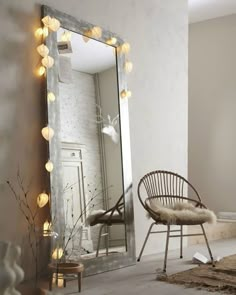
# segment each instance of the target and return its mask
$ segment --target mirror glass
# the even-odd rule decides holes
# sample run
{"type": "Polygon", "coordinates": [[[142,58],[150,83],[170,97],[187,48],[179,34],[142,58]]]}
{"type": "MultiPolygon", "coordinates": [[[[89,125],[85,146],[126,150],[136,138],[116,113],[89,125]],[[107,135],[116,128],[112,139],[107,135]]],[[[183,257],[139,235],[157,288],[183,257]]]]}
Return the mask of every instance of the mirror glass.
{"type": "Polygon", "coordinates": [[[61,169],[62,169],[65,224],[65,236],[69,236],[71,230],[75,227],[78,234],[74,235],[68,246],[68,254],[71,259],[77,259],[81,255],[82,259],[88,259],[126,251],[126,241],[124,217],[122,157],[121,146],[119,105],[116,49],[112,46],[67,30],[60,28],[57,33],[59,95],[60,113],[61,169]]]}

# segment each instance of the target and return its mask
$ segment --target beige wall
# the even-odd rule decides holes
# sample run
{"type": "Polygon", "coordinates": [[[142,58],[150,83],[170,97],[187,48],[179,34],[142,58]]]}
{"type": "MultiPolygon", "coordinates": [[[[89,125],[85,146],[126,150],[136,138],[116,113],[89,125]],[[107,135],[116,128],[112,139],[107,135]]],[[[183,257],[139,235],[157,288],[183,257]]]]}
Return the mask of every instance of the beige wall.
{"type": "MultiPolygon", "coordinates": [[[[55,0],[42,1],[42,3],[47,4],[76,17],[101,26],[120,35],[131,44],[131,51],[130,58],[134,64],[134,71],[129,78],[129,86],[133,93],[129,103],[130,111],[131,141],[133,169],[136,239],[137,251],[139,251],[150,222],[146,219],[145,214],[137,199],[136,191],[138,180],[147,172],[154,169],[170,169],[187,176],[187,33],[188,27],[187,0],[153,0],[145,1],[123,0],[119,1],[103,0],[73,0],[69,1],[55,0]]],[[[0,69],[1,73],[0,86],[0,97],[1,101],[0,116],[0,169],[1,173],[0,178],[1,186],[0,227],[1,239],[20,240],[22,233],[19,228],[24,222],[4,183],[5,179],[15,175],[17,166],[19,162],[25,176],[29,178],[33,177],[34,183],[32,190],[32,202],[34,203],[37,195],[45,186],[44,162],[47,157],[45,143],[40,134],[41,128],[44,124],[45,116],[44,102],[40,94],[40,79],[34,76],[33,71],[38,65],[40,61],[35,49],[36,45],[33,33],[35,28],[39,25],[39,7],[34,0],[2,0],[0,6],[0,69]]],[[[164,240],[152,237],[148,244],[146,254],[164,250],[163,246],[164,240]]],[[[176,247],[177,243],[171,246],[176,247]]]]}
{"type": "Polygon", "coordinates": [[[236,131],[235,133],[236,119],[235,113],[236,107],[236,85],[235,81],[236,73],[236,61],[235,57],[236,47],[236,15],[233,15],[225,17],[219,18],[190,25],[189,34],[189,178],[198,189],[206,204],[217,212],[220,211],[235,211],[235,184],[236,174],[235,170],[236,162],[235,150],[236,146],[236,131]]]}

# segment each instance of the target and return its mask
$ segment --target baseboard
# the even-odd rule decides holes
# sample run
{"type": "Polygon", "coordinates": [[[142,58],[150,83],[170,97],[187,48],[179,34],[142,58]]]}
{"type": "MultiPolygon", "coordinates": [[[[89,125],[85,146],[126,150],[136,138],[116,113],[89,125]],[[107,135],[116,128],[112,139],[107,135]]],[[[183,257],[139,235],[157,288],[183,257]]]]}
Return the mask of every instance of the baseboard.
{"type": "MultiPolygon", "coordinates": [[[[223,220],[220,221],[213,225],[211,224],[205,224],[204,227],[206,231],[207,237],[209,241],[216,240],[231,238],[236,237],[236,222],[229,222],[228,220],[224,222],[223,220]]],[[[188,245],[191,245],[205,243],[204,237],[202,236],[193,236],[188,238],[188,245]]],[[[188,229],[188,233],[194,234],[196,233],[200,233],[201,231],[201,227],[199,226],[189,226],[188,229]]]]}

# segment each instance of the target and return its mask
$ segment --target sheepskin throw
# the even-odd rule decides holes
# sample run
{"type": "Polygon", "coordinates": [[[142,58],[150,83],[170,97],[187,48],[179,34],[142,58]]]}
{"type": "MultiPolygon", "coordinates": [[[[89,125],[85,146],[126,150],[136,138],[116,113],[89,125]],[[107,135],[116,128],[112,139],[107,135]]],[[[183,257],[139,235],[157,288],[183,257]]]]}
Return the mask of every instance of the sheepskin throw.
{"type": "Polygon", "coordinates": [[[104,212],[105,214],[105,210],[103,209],[99,209],[97,210],[93,210],[87,218],[86,219],[86,223],[85,221],[86,226],[92,225],[90,224],[93,223],[97,217],[101,216],[104,212]]]}
{"type": "MultiPolygon", "coordinates": [[[[92,225],[98,217],[103,216],[103,220],[110,218],[111,212],[109,212],[104,215],[103,214],[106,212],[106,211],[102,209],[97,209],[99,210],[93,210],[87,218],[86,221],[86,226],[92,225]]],[[[118,211],[114,211],[112,215],[112,220],[116,219],[121,218],[119,213],[118,211]]],[[[123,218],[124,213],[122,209],[121,211],[122,217],[123,218]]]]}
{"type": "Polygon", "coordinates": [[[155,200],[149,201],[149,206],[155,213],[153,217],[158,220],[166,224],[173,225],[189,225],[202,224],[206,222],[209,223],[216,223],[216,216],[214,212],[210,210],[203,208],[195,207],[192,203],[182,202],[177,202],[172,205],[168,205],[164,206],[159,202],[155,200]]]}

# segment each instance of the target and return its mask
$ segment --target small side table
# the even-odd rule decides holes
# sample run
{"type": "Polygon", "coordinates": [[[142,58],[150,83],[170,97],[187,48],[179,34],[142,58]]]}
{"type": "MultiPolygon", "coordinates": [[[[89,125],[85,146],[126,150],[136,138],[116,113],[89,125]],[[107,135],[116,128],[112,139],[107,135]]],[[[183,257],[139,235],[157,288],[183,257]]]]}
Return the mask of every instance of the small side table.
{"type": "MultiPolygon", "coordinates": [[[[81,292],[82,277],[82,273],[84,270],[84,265],[80,263],[68,263],[70,262],[66,263],[50,264],[48,265],[50,273],[49,278],[49,288],[50,292],[52,290],[53,276],[54,273],[59,274],[59,273],[64,275],[69,274],[76,274],[78,277],[78,291],[81,292]]],[[[67,279],[63,278],[63,286],[66,287],[66,280],[67,279]]]]}

